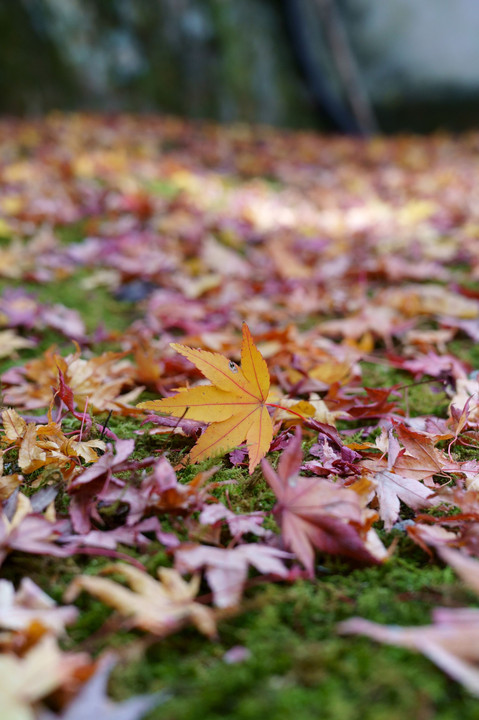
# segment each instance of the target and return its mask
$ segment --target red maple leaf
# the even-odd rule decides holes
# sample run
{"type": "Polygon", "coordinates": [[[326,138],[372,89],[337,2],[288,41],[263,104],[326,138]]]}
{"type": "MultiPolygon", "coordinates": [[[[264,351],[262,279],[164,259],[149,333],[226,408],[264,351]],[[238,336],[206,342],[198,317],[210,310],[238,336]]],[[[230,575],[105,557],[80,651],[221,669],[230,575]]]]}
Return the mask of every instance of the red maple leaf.
{"type": "Polygon", "coordinates": [[[314,548],[325,552],[342,555],[366,562],[380,562],[385,554],[368,549],[366,542],[368,528],[364,524],[359,496],[353,490],[337,486],[331,481],[320,478],[301,477],[299,473],[302,461],[301,442],[301,432],[298,427],[294,438],[282,454],[276,473],[266,460],[262,461],[263,474],[276,495],[278,502],[273,511],[280,519],[282,535],[285,545],[293,551],[306,568],[310,576],[314,576],[314,548]]]}

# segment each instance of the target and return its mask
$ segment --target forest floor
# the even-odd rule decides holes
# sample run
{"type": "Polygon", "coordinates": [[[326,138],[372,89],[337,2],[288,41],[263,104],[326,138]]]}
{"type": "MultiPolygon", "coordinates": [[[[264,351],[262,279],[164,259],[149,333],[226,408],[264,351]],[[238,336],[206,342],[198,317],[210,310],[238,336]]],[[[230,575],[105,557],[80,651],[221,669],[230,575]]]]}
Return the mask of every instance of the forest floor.
{"type": "MultiPolygon", "coordinates": [[[[478,607],[479,467],[479,135],[381,138],[366,141],[242,126],[222,127],[160,117],[54,115],[39,121],[0,121],[0,362],[2,393],[0,657],[8,720],[74,716],[74,704],[93,714],[104,692],[85,693],[88,678],[101,676],[105,652],[116,657],[107,692],[118,703],[138,694],[162,693],[121,717],[172,720],[256,719],[427,720],[477,719],[478,652],[467,645],[479,633],[474,607],[478,607]],[[254,375],[260,392],[257,421],[240,433],[226,429],[230,384],[245,381],[249,395],[254,375]],[[192,407],[199,391],[214,395],[217,408],[203,412],[192,407]],[[176,410],[137,408],[138,404],[173,397],[176,410]],[[223,438],[200,452],[203,433],[223,438]],[[384,630],[384,626],[417,627],[413,641],[407,630],[384,630]]],[[[109,718],[120,717],[121,705],[111,705],[109,718]]]]}

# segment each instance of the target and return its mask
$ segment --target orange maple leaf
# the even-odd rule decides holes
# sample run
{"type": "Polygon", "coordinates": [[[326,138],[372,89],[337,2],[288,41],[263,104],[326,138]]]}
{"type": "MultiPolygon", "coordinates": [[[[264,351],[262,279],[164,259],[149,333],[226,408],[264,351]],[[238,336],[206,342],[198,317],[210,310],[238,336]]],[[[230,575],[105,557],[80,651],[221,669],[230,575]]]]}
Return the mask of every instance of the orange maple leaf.
{"type": "Polygon", "coordinates": [[[219,354],[172,343],[172,347],[192,362],[212,384],[198,386],[180,392],[175,396],[158,400],[142,402],[137,407],[210,423],[191,451],[188,461],[195,462],[228,452],[246,440],[249,456],[249,469],[250,475],[268,450],[273,437],[273,424],[268,411],[268,406],[276,407],[267,401],[270,385],[270,378],[266,362],[255,345],[248,327],[244,322],[241,352],[241,367],[219,354]]]}

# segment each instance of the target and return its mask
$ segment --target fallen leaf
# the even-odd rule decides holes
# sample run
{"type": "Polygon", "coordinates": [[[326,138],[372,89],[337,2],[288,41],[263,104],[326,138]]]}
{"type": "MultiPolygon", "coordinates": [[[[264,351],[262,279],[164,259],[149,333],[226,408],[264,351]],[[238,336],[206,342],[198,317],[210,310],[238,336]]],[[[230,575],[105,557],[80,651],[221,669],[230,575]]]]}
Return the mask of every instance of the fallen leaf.
{"type": "MultiPolygon", "coordinates": [[[[0,475],[0,503],[9,497],[14,491],[22,482],[23,476],[16,474],[10,475],[0,475]]],[[[0,455],[0,467],[1,469],[2,459],[0,455]]]]}
{"type": "Polygon", "coordinates": [[[434,496],[430,489],[415,479],[404,477],[395,472],[383,471],[375,474],[372,479],[376,492],[379,504],[379,513],[386,530],[390,530],[399,517],[400,505],[400,500],[410,508],[417,510],[432,506],[440,502],[440,498],[434,496]]]}
{"type": "Polygon", "coordinates": [[[270,379],[266,363],[255,346],[247,325],[243,323],[243,339],[241,351],[241,368],[221,355],[172,343],[173,348],[186,357],[211,381],[211,385],[201,385],[179,393],[171,398],[140,403],[137,407],[210,423],[189,454],[189,462],[195,462],[228,452],[246,440],[250,460],[249,469],[250,474],[269,449],[273,436],[273,425],[267,407],[267,400],[270,384],[270,379]]]}
{"type": "Polygon", "coordinates": [[[2,699],[1,717],[10,720],[35,720],[36,714],[34,707],[35,703],[63,685],[75,680],[75,673],[81,668],[89,664],[88,656],[81,654],[74,654],[61,652],[54,637],[50,635],[45,635],[23,657],[19,657],[12,653],[5,653],[0,655],[0,695],[2,699]]]}
{"type": "Polygon", "coordinates": [[[405,424],[396,424],[395,428],[398,439],[404,447],[404,452],[399,452],[391,469],[405,477],[420,480],[425,480],[444,470],[460,470],[459,465],[449,460],[440,450],[435,447],[432,439],[422,433],[418,433],[410,429],[405,424]]]}
{"type": "Polygon", "coordinates": [[[479,562],[462,552],[448,547],[442,547],[437,550],[439,555],[447,564],[451,566],[466,584],[479,596],[479,562]]]}
{"type": "Polygon", "coordinates": [[[427,626],[403,627],[392,625],[382,625],[359,618],[354,618],[338,625],[338,631],[343,634],[362,634],[383,643],[405,647],[421,652],[445,672],[462,684],[474,695],[479,696],[479,670],[473,663],[479,662],[479,614],[476,610],[473,623],[470,610],[465,617],[461,609],[457,610],[448,610],[446,615],[439,613],[435,623],[427,626]]]}
{"type": "Polygon", "coordinates": [[[276,473],[265,459],[262,463],[263,474],[276,495],[278,502],[273,511],[280,519],[282,536],[286,546],[294,552],[307,570],[310,576],[314,577],[314,548],[329,553],[338,554],[366,562],[381,562],[385,556],[385,552],[374,556],[365,543],[367,531],[363,520],[359,496],[353,490],[336,486],[333,482],[319,478],[301,477],[299,473],[302,461],[301,442],[301,433],[298,427],[295,436],[281,455],[276,473]]]}
{"type": "Polygon", "coordinates": [[[95,671],[91,676],[82,686],[75,698],[69,703],[67,708],[59,715],[46,711],[40,713],[39,720],[86,720],[90,718],[98,718],[102,720],[140,720],[147,712],[166,700],[167,696],[161,692],[145,695],[136,696],[120,703],[114,703],[107,695],[107,684],[110,673],[115,664],[114,656],[106,655],[98,663],[95,671]]]}
{"type": "Polygon", "coordinates": [[[125,353],[107,352],[87,360],[81,357],[80,348],[74,353],[64,357],[51,348],[40,357],[27,362],[23,367],[12,368],[2,376],[2,381],[5,386],[4,399],[5,404],[32,409],[49,406],[52,400],[52,391],[59,383],[59,369],[62,373],[63,383],[67,385],[78,408],[82,412],[88,408],[97,412],[111,410],[127,414],[138,414],[128,403],[134,401],[142,391],[142,387],[136,387],[124,394],[120,394],[125,387],[131,387],[135,373],[134,367],[129,361],[124,359],[125,353]]]}
{"type": "Polygon", "coordinates": [[[240,602],[244,586],[247,579],[248,565],[253,565],[260,573],[270,573],[285,578],[290,573],[281,560],[291,558],[291,554],[266,545],[253,543],[240,545],[230,549],[200,545],[178,549],[175,554],[175,568],[182,573],[188,573],[193,572],[204,566],[206,567],[206,578],[212,590],[215,606],[223,608],[237,606],[240,602]]]}
{"type": "MultiPolygon", "coordinates": [[[[13,515],[10,520],[4,512],[0,513],[0,563],[1,565],[10,550],[17,550],[30,553],[51,555],[59,557],[68,557],[72,552],[56,543],[63,535],[69,524],[66,520],[51,522],[45,516],[38,513],[34,513],[31,501],[20,492],[15,498],[16,504],[13,515]]],[[[13,498],[9,498],[8,503],[13,498]]]]}
{"type": "Polygon", "coordinates": [[[443,527],[436,525],[430,525],[416,521],[407,521],[406,531],[409,537],[421,547],[426,552],[432,556],[432,552],[427,548],[430,546],[437,549],[442,547],[456,544],[458,539],[457,534],[443,527]]]}
{"type": "Polygon", "coordinates": [[[89,463],[96,462],[99,458],[97,451],[104,451],[105,443],[101,440],[96,439],[84,441],[77,440],[72,436],[66,437],[58,423],[50,422],[45,425],[37,425],[33,422],[27,424],[23,418],[12,408],[8,408],[1,412],[6,439],[18,446],[18,464],[23,472],[30,473],[40,468],[51,464],[62,468],[66,480],[70,478],[81,469],[80,458],[89,463]]]}
{"type": "Polygon", "coordinates": [[[200,581],[198,576],[194,576],[189,582],[184,581],[175,569],[158,568],[158,581],[146,573],[130,565],[119,563],[103,569],[102,573],[119,573],[125,577],[133,590],[128,589],[119,583],[102,577],[82,575],[74,579],[67,591],[64,599],[69,602],[76,598],[80,591],[84,590],[115,608],[123,615],[127,617],[131,626],[141,628],[162,637],[171,634],[188,622],[192,622],[201,632],[209,637],[214,637],[216,633],[214,614],[210,608],[194,601],[198,591],[200,581]]]}
{"type": "Polygon", "coordinates": [[[35,343],[29,339],[23,338],[18,335],[12,330],[5,330],[0,332],[0,358],[5,358],[16,354],[16,350],[34,347],[35,343]]]}
{"type": "Polygon", "coordinates": [[[243,534],[250,533],[259,536],[264,536],[268,534],[268,531],[262,527],[265,517],[265,513],[260,511],[253,512],[246,514],[237,514],[225,507],[222,503],[218,503],[210,504],[205,506],[199,516],[199,523],[206,525],[214,525],[224,520],[227,522],[231,535],[236,539],[241,538],[243,534]]]}
{"type": "Polygon", "coordinates": [[[449,459],[442,451],[435,447],[436,440],[427,434],[413,430],[405,424],[394,422],[394,431],[396,436],[390,431],[384,442],[384,452],[388,451],[388,462],[382,457],[362,460],[362,466],[374,472],[380,472],[387,470],[397,474],[404,478],[418,481],[423,480],[434,486],[432,477],[442,472],[460,472],[460,464],[449,459]],[[398,439],[402,446],[398,443],[398,439]]]}
{"type": "Polygon", "coordinates": [[[28,577],[24,577],[21,581],[18,591],[15,591],[13,584],[5,579],[0,579],[0,627],[11,630],[27,630],[33,621],[39,623],[46,629],[55,634],[64,634],[65,625],[75,622],[79,611],[73,606],[59,606],[28,577]]]}

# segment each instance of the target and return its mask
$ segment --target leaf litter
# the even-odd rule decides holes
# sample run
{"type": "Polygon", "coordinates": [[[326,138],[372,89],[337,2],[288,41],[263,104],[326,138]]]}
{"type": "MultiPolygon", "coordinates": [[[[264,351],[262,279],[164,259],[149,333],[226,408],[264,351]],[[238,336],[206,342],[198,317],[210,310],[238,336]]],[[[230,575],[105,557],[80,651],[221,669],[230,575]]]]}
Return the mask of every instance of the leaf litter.
{"type": "MultiPolygon", "coordinates": [[[[479,335],[479,204],[477,176],[478,136],[374,139],[368,142],[270,130],[200,127],[177,119],[54,115],[39,121],[0,121],[0,233],[0,349],[2,392],[0,554],[3,571],[14,571],[19,587],[0,579],[1,662],[11,718],[77,717],[105,704],[110,717],[141,717],[156,700],[154,695],[113,706],[104,694],[111,661],[62,650],[65,629],[79,614],[68,602],[87,592],[118,611],[126,628],[137,628],[161,641],[190,623],[216,643],[225,617],[245,612],[255,584],[318,582],[325,562],[338,556],[347,568],[386,567],[406,546],[451,566],[476,593],[479,549],[479,388],[474,343],[479,335]],[[122,562],[78,571],[59,606],[20,569],[19,558],[46,555],[53,564],[81,557],[112,558],[122,562]],[[438,414],[410,407],[408,392],[424,383],[438,399],[438,414]],[[371,386],[363,380],[366,364],[392,379],[371,386]],[[156,579],[147,567],[150,554],[161,553],[156,579]],[[106,306],[122,316],[122,332],[106,306]],[[42,666],[42,682],[28,682],[42,666]],[[250,487],[262,488],[258,505],[250,487]]],[[[474,608],[435,608],[431,627],[394,629],[363,619],[349,619],[338,628],[419,650],[472,693],[479,694],[477,659],[470,641],[477,621],[474,608]]]]}

